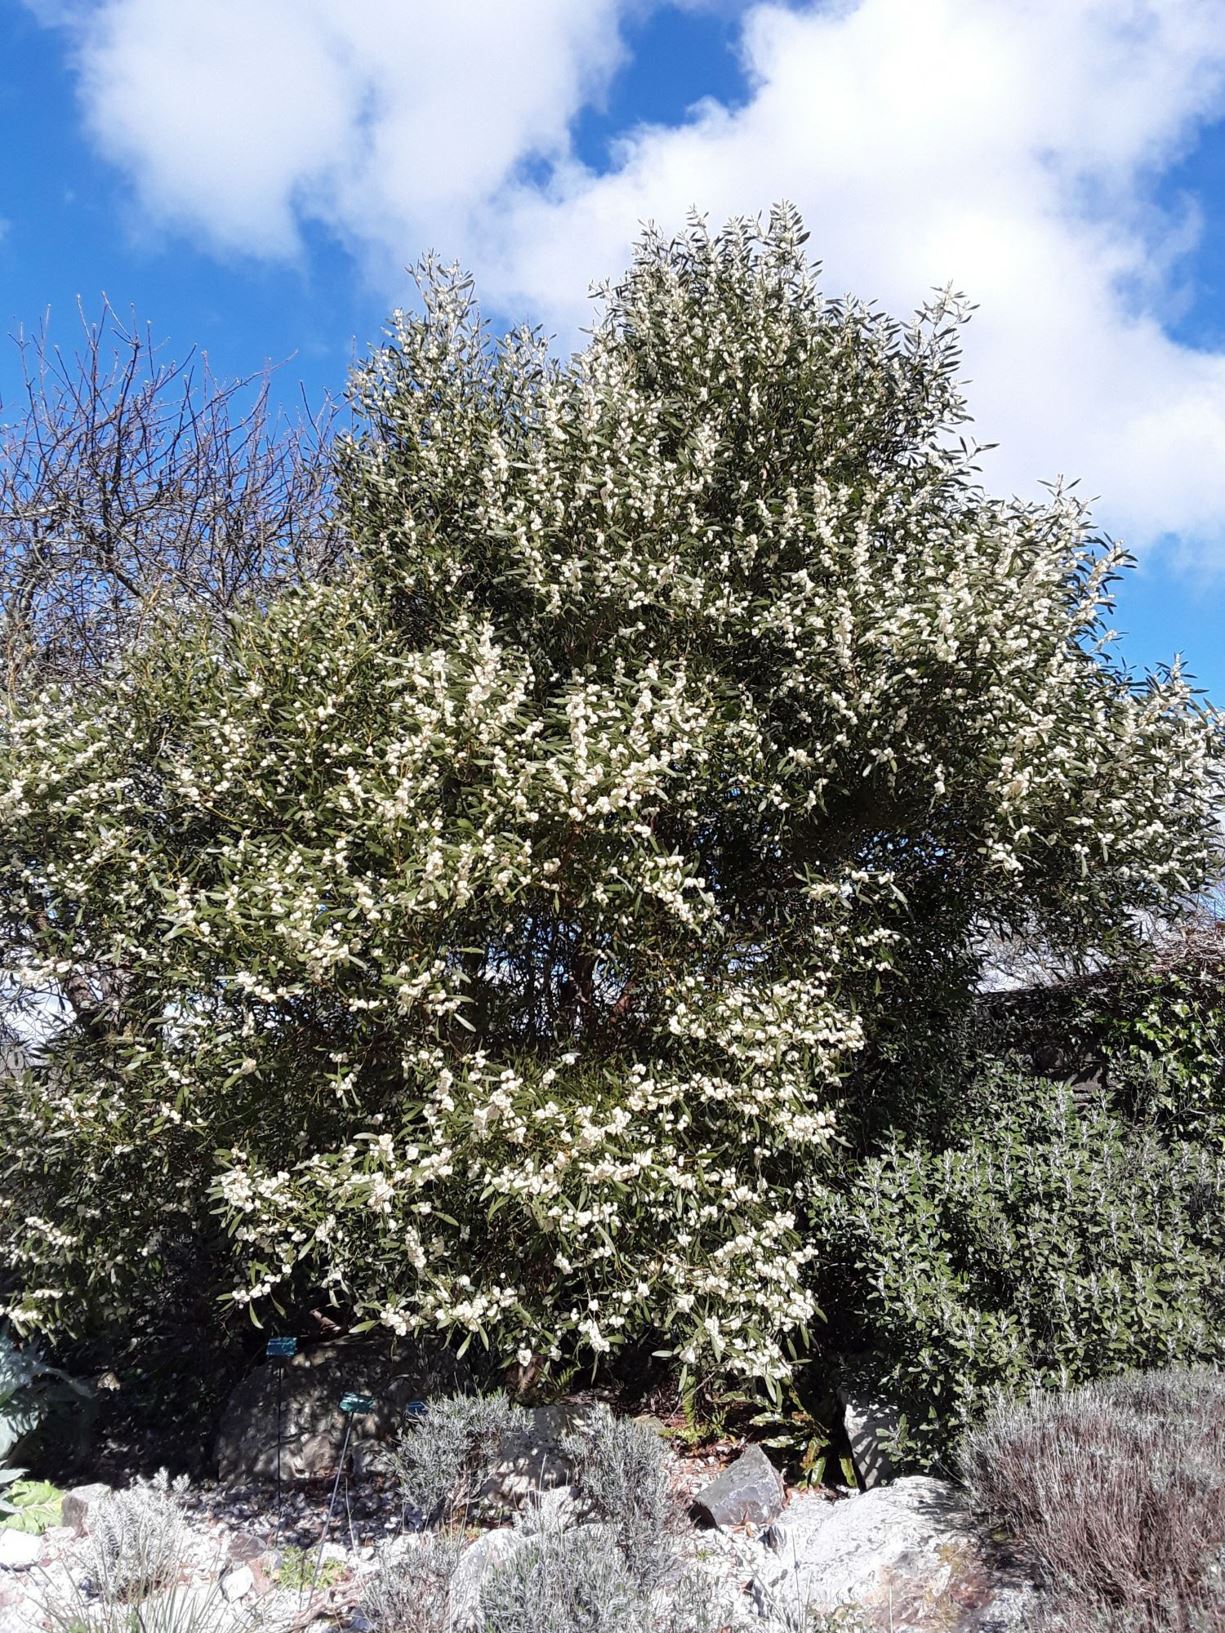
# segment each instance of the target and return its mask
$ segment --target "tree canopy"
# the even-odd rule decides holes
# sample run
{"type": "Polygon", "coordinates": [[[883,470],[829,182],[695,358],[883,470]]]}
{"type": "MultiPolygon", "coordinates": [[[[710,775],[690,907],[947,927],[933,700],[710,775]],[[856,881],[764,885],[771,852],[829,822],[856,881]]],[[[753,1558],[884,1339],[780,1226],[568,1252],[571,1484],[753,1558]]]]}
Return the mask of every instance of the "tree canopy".
{"type": "Polygon", "coordinates": [[[11,704],[0,738],[0,951],[27,989],[61,992],[74,1017],[52,1042],[53,1068],[7,1096],[0,1227],[12,1247],[8,1312],[25,1327],[69,1325],[97,1305],[121,1310],[173,1264],[252,1309],[323,1293],[355,1321],[466,1334],[554,1362],[638,1341],[699,1364],[777,1379],[814,1308],[809,1231],[839,1137],[842,1088],[898,1014],[973,983],[974,949],[988,930],[1075,952],[1125,942],[1141,912],[1173,913],[1213,866],[1218,726],[1177,671],[1137,679],[1113,660],[1106,627],[1111,582],[1126,563],[1068,491],[1035,505],[983,493],[957,379],[960,302],[942,295],[907,324],[820,292],[795,213],[780,207],[769,221],[643,237],[581,352],[558,358],[535,330],[491,339],[466,278],[427,262],[420,310],[402,313],[351,385],[357,429],[338,449],[338,492],[352,570],[217,620],[162,625],[89,700],[55,687],[11,704]]]}

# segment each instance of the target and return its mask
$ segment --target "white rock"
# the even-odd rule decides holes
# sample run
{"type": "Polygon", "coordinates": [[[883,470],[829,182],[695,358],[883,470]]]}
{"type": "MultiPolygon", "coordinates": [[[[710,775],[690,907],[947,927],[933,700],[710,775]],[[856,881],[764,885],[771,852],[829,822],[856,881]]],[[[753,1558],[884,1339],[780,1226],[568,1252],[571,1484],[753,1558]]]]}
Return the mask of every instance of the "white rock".
{"type": "Polygon", "coordinates": [[[839,1504],[819,1491],[808,1490],[794,1493],[782,1515],[761,1535],[760,1542],[764,1557],[755,1578],[767,1589],[782,1583],[795,1567],[796,1561],[804,1557],[816,1533],[827,1523],[839,1504]]]}
{"type": "Polygon", "coordinates": [[[273,1588],[261,1595],[258,1604],[258,1627],[262,1633],[289,1633],[289,1629],[300,1630],[302,1614],[306,1604],[305,1595],[297,1590],[273,1588]]]}
{"type": "Polygon", "coordinates": [[[226,1572],[219,1582],[220,1590],[227,1602],[234,1603],[246,1596],[254,1587],[254,1577],[248,1565],[241,1565],[226,1572]]]}
{"type": "Polygon", "coordinates": [[[521,1532],[510,1527],[482,1533],[462,1555],[451,1582],[451,1629],[456,1633],[475,1627],[481,1588],[486,1577],[493,1568],[514,1557],[530,1540],[521,1532]]]}
{"type": "Polygon", "coordinates": [[[793,1503],[783,1550],[761,1571],[751,1586],[757,1611],[778,1618],[828,1616],[844,1606],[855,1606],[866,1626],[901,1633],[926,1633],[939,1627],[951,1632],[988,1625],[980,1619],[994,1600],[998,1586],[986,1548],[965,1511],[956,1488],[944,1481],[913,1476],[817,1510],[793,1503]]]}
{"type": "Polygon", "coordinates": [[[709,1567],[729,1576],[745,1580],[758,1574],[769,1564],[769,1557],[762,1541],[743,1532],[726,1532],[713,1528],[690,1533],[684,1544],[683,1553],[686,1562],[705,1568],[709,1567]]]}
{"type": "Polygon", "coordinates": [[[30,1633],[33,1629],[41,1627],[42,1621],[38,1607],[33,1601],[15,1600],[11,1602],[0,1602],[0,1633],[30,1633]]]}
{"type": "Polygon", "coordinates": [[[41,1537],[7,1527],[0,1527],[0,1568],[11,1570],[25,1570],[38,1563],[42,1558],[43,1546],[41,1537]]]}

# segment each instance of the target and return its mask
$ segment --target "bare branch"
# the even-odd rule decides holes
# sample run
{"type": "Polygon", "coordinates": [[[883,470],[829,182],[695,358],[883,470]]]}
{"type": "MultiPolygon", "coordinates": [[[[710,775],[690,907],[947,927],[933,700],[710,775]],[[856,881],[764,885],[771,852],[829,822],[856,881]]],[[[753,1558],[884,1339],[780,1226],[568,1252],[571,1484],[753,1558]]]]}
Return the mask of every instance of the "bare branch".
{"type": "Polygon", "coordinates": [[[243,600],[264,598],[286,584],[331,573],[342,556],[343,542],[332,518],[330,479],[331,403],[291,424],[272,411],[268,375],[221,383],[194,353],[180,362],[164,360],[148,329],[119,319],[108,303],[95,324],[82,317],[84,346],[70,358],[50,343],[46,323],[35,337],[16,336],[22,366],[21,412],[0,426],[0,656],[10,690],[51,680],[85,681],[136,639],[157,608],[199,607],[223,612],[243,600]]]}

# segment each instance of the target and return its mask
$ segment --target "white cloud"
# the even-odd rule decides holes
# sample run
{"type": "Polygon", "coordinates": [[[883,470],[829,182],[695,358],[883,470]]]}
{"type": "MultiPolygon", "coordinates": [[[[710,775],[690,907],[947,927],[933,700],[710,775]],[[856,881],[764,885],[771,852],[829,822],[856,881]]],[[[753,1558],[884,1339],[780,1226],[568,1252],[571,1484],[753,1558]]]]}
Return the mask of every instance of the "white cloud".
{"type": "Polygon", "coordinates": [[[751,94],[734,112],[708,101],[677,125],[626,131],[607,173],[576,163],[567,136],[575,115],[616,70],[624,0],[450,0],[446,6],[390,0],[106,0],[77,14],[75,28],[87,115],[102,147],[129,171],[150,210],[205,230],[217,243],[259,253],[290,252],[301,219],[321,219],[369,254],[388,277],[427,243],[474,266],[487,304],[544,317],[570,335],[584,319],[587,282],[618,270],[641,219],[676,225],[695,202],[717,219],[789,196],[803,209],[830,288],[874,296],[901,312],[950,279],[981,305],[966,342],[979,434],[1004,444],[986,468],[992,484],[1034,493],[1038,479],[1078,474],[1108,520],[1139,544],[1176,532],[1203,558],[1225,566],[1225,356],[1179,346],[1165,331],[1195,229],[1195,209],[1165,219],[1151,205],[1155,180],[1225,108],[1225,0],[862,0],[858,5],[755,5],[743,13],[743,50],[751,94]]]}
{"type": "Polygon", "coordinates": [[[571,118],[601,88],[620,60],[618,0],[450,0],[444,5],[392,0],[77,0],[57,18],[72,38],[87,122],[104,153],[128,171],[149,211],[203,233],[218,247],[258,254],[293,254],[299,220],[313,216],[403,262],[427,234],[465,236],[469,206],[493,198],[526,157],[549,162],[565,150],[571,118]]]}

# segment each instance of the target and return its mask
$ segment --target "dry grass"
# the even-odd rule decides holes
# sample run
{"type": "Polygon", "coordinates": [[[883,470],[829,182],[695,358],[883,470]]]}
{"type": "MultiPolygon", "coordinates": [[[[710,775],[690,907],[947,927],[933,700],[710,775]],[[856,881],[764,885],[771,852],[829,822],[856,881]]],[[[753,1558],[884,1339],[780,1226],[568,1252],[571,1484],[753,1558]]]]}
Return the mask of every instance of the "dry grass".
{"type": "Polygon", "coordinates": [[[1225,1614],[1225,1377],[1206,1368],[1130,1375],[1058,1396],[1039,1395],[1023,1406],[1001,1406],[963,1445],[963,1470],[972,1497],[1035,1563],[1049,1592],[1049,1626],[1077,1632],[1097,1627],[1130,1632],[1223,1633],[1225,1614]]]}

